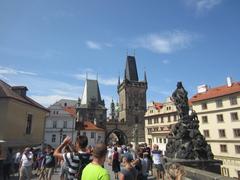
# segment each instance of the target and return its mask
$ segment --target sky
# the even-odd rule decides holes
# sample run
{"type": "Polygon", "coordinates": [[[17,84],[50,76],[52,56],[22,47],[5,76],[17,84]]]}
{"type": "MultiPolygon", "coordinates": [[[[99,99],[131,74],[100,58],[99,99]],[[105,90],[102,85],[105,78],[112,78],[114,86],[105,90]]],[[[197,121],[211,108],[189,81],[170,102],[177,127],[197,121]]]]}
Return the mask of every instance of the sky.
{"type": "Polygon", "coordinates": [[[81,98],[87,73],[88,79],[98,79],[102,97],[105,101],[108,109],[111,100],[118,101],[117,80],[119,75],[122,81],[127,55],[135,55],[137,64],[139,79],[143,81],[145,69],[148,81],[147,101],[158,101],[163,102],[175,90],[177,82],[182,81],[191,98],[197,91],[197,86],[203,84],[213,87],[226,84],[226,77],[230,76],[235,81],[240,81],[239,69],[240,65],[240,0],[234,0],[140,0],[89,0],[85,1],[81,0],[20,0],[0,0],[0,79],[12,85],[23,85],[28,87],[28,96],[47,107],[63,98],[74,99],[81,98]]]}

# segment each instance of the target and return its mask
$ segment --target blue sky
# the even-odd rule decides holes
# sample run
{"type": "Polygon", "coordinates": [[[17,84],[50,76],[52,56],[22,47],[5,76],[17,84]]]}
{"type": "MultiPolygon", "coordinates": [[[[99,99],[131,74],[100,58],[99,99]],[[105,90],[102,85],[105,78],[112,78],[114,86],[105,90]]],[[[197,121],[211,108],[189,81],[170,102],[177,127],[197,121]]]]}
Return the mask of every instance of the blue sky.
{"type": "Polygon", "coordinates": [[[206,84],[212,87],[225,84],[227,76],[231,76],[234,81],[240,81],[239,69],[240,65],[240,0],[177,0],[173,1],[163,0],[140,1],[136,0],[90,0],[86,1],[80,0],[65,1],[61,0],[0,0],[0,78],[11,85],[26,85],[29,90],[28,95],[42,104],[47,106],[62,98],[68,98],[75,99],[82,96],[84,81],[87,72],[89,78],[96,79],[97,73],[100,86],[100,91],[108,106],[111,99],[118,100],[116,88],[118,74],[122,80],[127,53],[136,56],[139,78],[143,79],[144,68],[147,73],[148,82],[147,101],[164,101],[174,90],[178,81],[182,81],[191,98],[199,84],[206,84]]]}

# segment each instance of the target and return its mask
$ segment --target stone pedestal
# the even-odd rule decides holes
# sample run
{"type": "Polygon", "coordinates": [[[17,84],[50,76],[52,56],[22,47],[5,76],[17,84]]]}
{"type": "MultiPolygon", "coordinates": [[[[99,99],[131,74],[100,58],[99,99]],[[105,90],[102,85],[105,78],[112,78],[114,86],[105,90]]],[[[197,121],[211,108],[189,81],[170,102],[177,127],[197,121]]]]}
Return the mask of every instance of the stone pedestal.
{"type": "Polygon", "coordinates": [[[190,167],[207,171],[219,174],[221,174],[221,169],[222,161],[218,160],[191,160],[179,159],[175,159],[167,158],[167,164],[170,163],[178,163],[184,166],[186,166],[190,167]]]}

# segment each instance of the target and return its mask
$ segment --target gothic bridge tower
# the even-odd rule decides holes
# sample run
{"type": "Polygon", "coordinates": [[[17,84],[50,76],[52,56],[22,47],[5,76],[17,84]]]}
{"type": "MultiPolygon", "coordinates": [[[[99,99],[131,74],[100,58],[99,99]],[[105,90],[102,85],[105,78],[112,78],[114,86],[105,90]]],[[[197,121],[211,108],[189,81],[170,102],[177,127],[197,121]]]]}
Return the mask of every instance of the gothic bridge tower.
{"type": "Polygon", "coordinates": [[[144,117],[146,110],[146,99],[147,83],[146,72],[144,72],[144,80],[140,81],[138,75],[135,57],[133,56],[127,56],[126,65],[124,74],[124,78],[121,83],[119,77],[118,85],[117,90],[118,88],[119,102],[119,116],[118,120],[120,124],[125,124],[125,126],[120,126],[122,130],[127,136],[128,142],[145,142],[144,129],[144,117]]]}

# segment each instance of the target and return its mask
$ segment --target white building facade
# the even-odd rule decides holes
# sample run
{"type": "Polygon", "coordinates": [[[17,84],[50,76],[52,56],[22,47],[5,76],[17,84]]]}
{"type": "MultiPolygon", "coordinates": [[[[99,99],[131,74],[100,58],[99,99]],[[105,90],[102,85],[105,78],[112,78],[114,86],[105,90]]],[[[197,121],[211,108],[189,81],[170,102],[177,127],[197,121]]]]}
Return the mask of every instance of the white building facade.
{"type": "Polygon", "coordinates": [[[96,126],[94,123],[88,121],[84,122],[84,127],[79,132],[75,130],[76,114],[76,105],[77,101],[62,99],[49,107],[50,112],[46,119],[45,128],[44,143],[50,145],[55,148],[63,141],[66,136],[72,137],[71,138],[73,142],[75,142],[77,134],[79,133],[82,135],[86,135],[88,138],[88,145],[95,146],[95,144],[100,143],[104,143],[105,139],[105,130],[96,126]]]}
{"type": "Polygon", "coordinates": [[[223,160],[223,164],[221,170],[222,175],[226,176],[233,177],[240,179],[240,82],[231,83],[228,78],[228,85],[221,86],[212,88],[207,88],[207,86],[198,86],[198,93],[191,98],[192,107],[197,113],[200,125],[199,129],[205,137],[207,141],[211,146],[215,159],[223,160]]]}
{"type": "Polygon", "coordinates": [[[148,105],[147,111],[145,114],[145,135],[146,141],[151,147],[154,143],[158,145],[160,150],[164,151],[162,152],[164,153],[166,149],[166,145],[168,141],[168,135],[170,132],[172,128],[177,122],[179,118],[177,112],[176,107],[172,101],[168,97],[166,101],[166,102],[162,103],[152,102],[148,105]]]}
{"type": "Polygon", "coordinates": [[[72,137],[71,138],[75,141],[76,134],[75,127],[75,119],[74,112],[76,101],[62,99],[49,107],[50,112],[46,119],[45,128],[45,133],[44,137],[45,141],[45,144],[49,144],[55,148],[61,143],[66,136],[72,137]]]}

